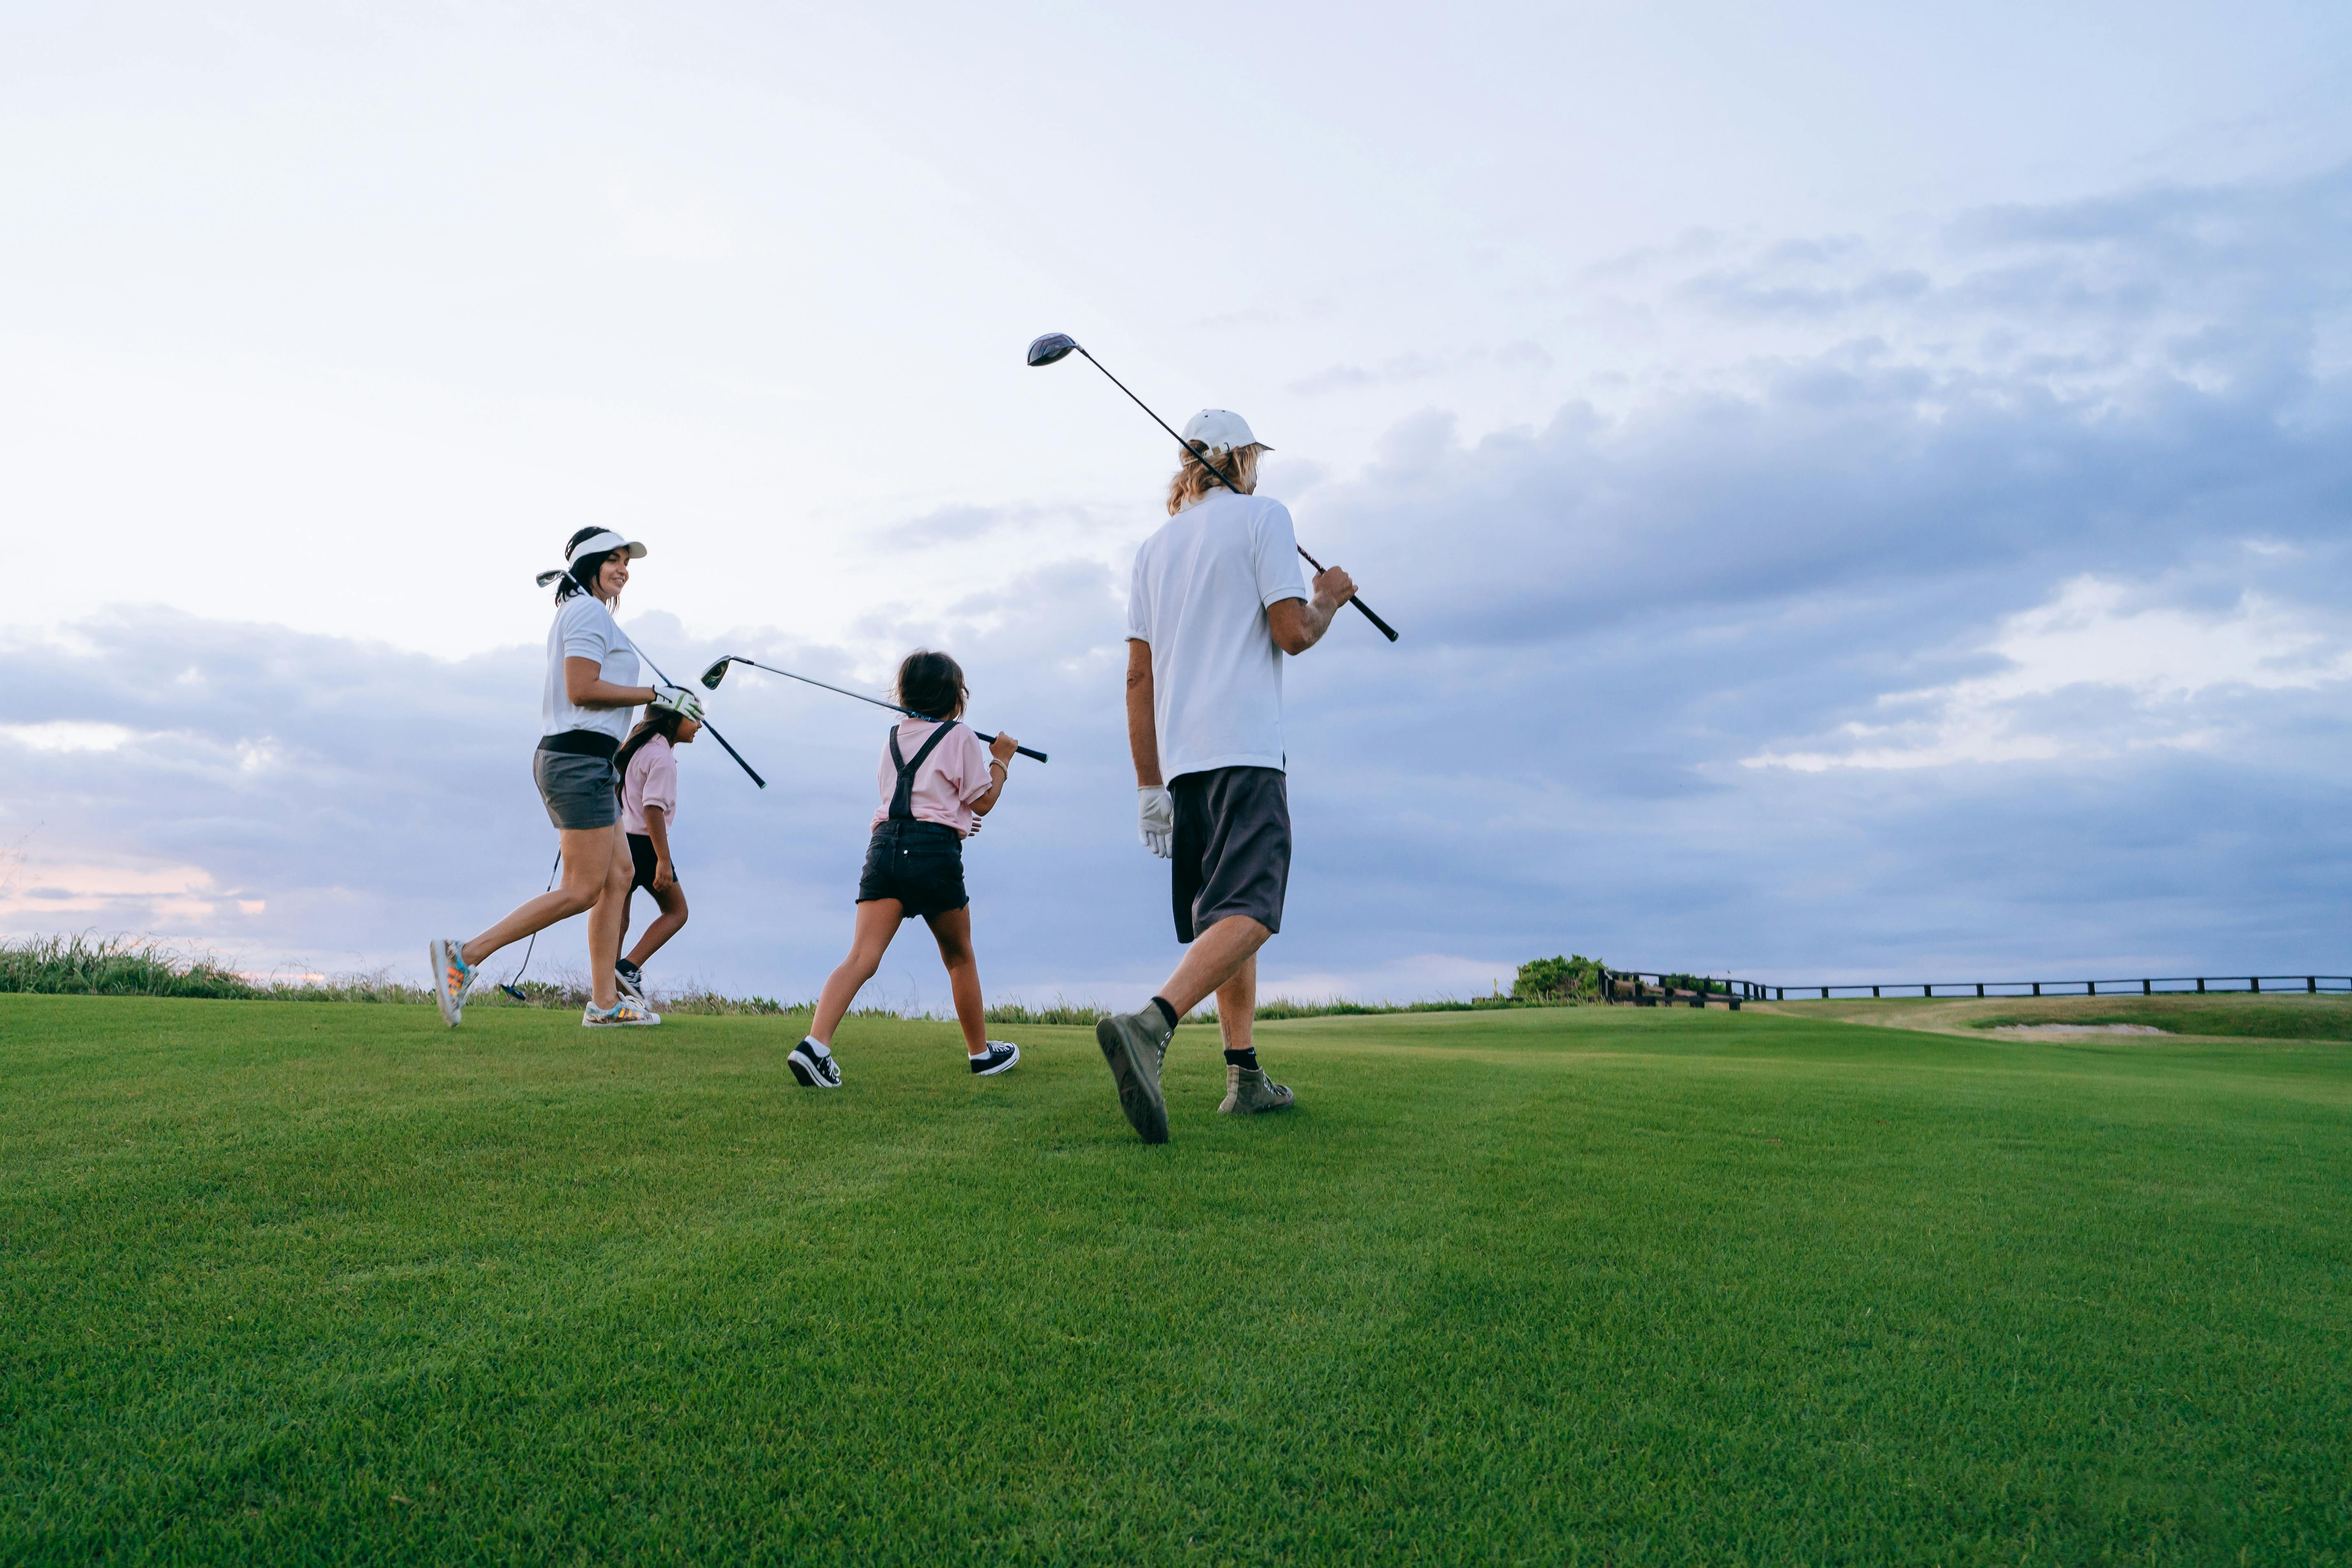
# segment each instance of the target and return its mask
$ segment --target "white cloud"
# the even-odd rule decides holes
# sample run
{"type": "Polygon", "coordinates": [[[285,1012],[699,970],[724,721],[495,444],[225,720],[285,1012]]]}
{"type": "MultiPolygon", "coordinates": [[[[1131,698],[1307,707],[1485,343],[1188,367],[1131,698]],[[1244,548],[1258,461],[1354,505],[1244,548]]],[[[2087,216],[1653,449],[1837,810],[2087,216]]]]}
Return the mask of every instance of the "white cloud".
{"type": "Polygon", "coordinates": [[[133,738],[132,731],[117,724],[73,721],[53,721],[40,723],[0,725],[0,741],[36,751],[52,752],[117,751],[133,738]]]}
{"type": "Polygon", "coordinates": [[[1848,722],[1838,731],[1850,744],[1840,750],[1764,751],[1742,759],[1743,765],[1820,772],[1833,768],[1904,769],[2105,755],[2143,746],[2206,749],[2222,736],[2213,708],[2233,691],[2305,690],[2352,678],[2352,647],[2301,612],[2249,591],[2223,612],[2204,614],[2169,605],[2129,609],[2130,588],[2118,582],[2085,574],[2070,581],[2047,605],[2008,617],[1982,650],[2007,662],[1997,673],[1879,697],[1877,707],[1895,716],[1884,722],[1848,722]],[[2084,687],[2118,697],[2129,714],[2122,725],[2052,722],[2042,702],[2084,687]]]}

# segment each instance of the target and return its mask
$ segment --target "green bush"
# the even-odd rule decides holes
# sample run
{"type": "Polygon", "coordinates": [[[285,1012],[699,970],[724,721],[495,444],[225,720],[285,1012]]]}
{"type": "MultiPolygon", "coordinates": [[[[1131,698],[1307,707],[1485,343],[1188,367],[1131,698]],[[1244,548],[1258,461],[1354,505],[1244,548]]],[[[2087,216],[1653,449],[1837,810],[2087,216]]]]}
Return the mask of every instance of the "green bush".
{"type": "Polygon", "coordinates": [[[1519,967],[1510,995],[1518,1002],[1555,1003],[1600,997],[1605,967],[1601,961],[1578,954],[1530,961],[1519,967]]]}

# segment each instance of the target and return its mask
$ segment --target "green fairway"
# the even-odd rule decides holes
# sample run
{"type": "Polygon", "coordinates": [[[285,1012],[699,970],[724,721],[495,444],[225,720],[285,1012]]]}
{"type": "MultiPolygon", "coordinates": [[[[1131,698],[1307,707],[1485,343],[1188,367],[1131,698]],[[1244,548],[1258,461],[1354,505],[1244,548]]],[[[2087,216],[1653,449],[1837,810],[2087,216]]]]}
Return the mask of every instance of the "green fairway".
{"type": "Polygon", "coordinates": [[[1330,1018],[1260,1026],[1261,1050],[1299,1108],[1247,1122],[1214,1115],[1223,1079],[1211,1030],[1186,1028],[1169,1058],[1172,1142],[1147,1149],[1126,1131],[1089,1030],[1015,1027],[1027,1058],[1002,1079],[970,1078],[952,1026],[853,1019],[839,1037],[845,1090],[799,1091],[782,1065],[799,1017],[688,1017],[651,1031],[588,1034],[567,1013],[485,1008],[451,1033],[429,1007],[4,995],[0,1009],[0,1561],[1186,1563],[2352,1563],[2352,1045],[2330,1040],[1966,1037],[1755,1011],[1583,1008],[1330,1018]]]}

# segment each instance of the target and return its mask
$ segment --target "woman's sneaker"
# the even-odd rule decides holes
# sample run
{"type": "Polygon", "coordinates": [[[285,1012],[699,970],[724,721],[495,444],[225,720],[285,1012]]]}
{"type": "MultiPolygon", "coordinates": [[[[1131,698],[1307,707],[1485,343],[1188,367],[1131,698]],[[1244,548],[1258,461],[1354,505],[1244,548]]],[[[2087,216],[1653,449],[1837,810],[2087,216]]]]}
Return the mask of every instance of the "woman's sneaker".
{"type": "Polygon", "coordinates": [[[625,959],[617,960],[614,968],[616,986],[623,996],[642,1005],[649,1002],[644,989],[642,973],[638,966],[625,959]]]}
{"type": "Polygon", "coordinates": [[[454,1027],[460,1023],[465,995],[477,974],[477,967],[465,963],[461,957],[462,942],[436,938],[428,944],[428,954],[433,974],[435,998],[446,1024],[454,1027]]]}
{"type": "Polygon", "coordinates": [[[1020,1057],[1020,1047],[1013,1042],[988,1041],[983,1055],[968,1058],[971,1073],[976,1075],[990,1076],[1007,1070],[1018,1063],[1020,1057]]]}
{"type": "Polygon", "coordinates": [[[656,1026],[662,1022],[660,1016],[648,1010],[642,1004],[623,997],[611,1009],[600,1009],[591,1002],[583,1008],[583,1026],[598,1027],[656,1026]]]}
{"type": "Polygon", "coordinates": [[[1289,1087],[1271,1082],[1264,1069],[1247,1068],[1228,1062],[1228,1093],[1219,1109],[1220,1112],[1230,1114],[1250,1114],[1290,1108],[1295,1100],[1289,1087]]]}
{"type": "Polygon", "coordinates": [[[805,1037],[788,1057],[788,1064],[799,1083],[803,1087],[823,1089],[839,1089],[843,1081],[837,1062],[828,1048],[812,1037],[805,1037]]]}

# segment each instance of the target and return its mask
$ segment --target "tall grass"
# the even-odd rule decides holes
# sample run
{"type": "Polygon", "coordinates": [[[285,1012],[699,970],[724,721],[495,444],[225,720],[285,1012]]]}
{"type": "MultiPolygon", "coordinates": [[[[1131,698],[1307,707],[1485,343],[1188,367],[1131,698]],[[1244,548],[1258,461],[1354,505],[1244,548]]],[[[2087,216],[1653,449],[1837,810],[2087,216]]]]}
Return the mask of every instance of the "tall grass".
{"type": "MultiPolygon", "coordinates": [[[[0,941],[0,992],[280,1001],[426,1004],[434,999],[428,988],[394,980],[389,971],[295,980],[255,976],[236,971],[215,954],[175,949],[154,939],[79,934],[0,941]]],[[[1496,995],[1472,999],[1441,998],[1403,1003],[1265,998],[1257,1005],[1256,1017],[1263,1021],[1557,1005],[1496,995]]],[[[766,996],[728,996],[697,982],[677,991],[656,990],[655,1005],[665,1013],[713,1016],[813,1014],[814,1000],[788,1003],[766,996]]],[[[521,981],[519,998],[487,980],[468,997],[467,1005],[578,1008],[590,999],[584,974],[559,969],[551,978],[521,981]]],[[[984,1014],[991,1025],[1091,1026],[1113,1010],[1057,996],[1053,1004],[999,1003],[984,1014]]],[[[852,1016],[872,1018],[933,1017],[873,1005],[853,1010],[852,1016]]],[[[1195,1012],[1190,1021],[1213,1024],[1218,1017],[1213,1004],[1195,1012]]]]}

